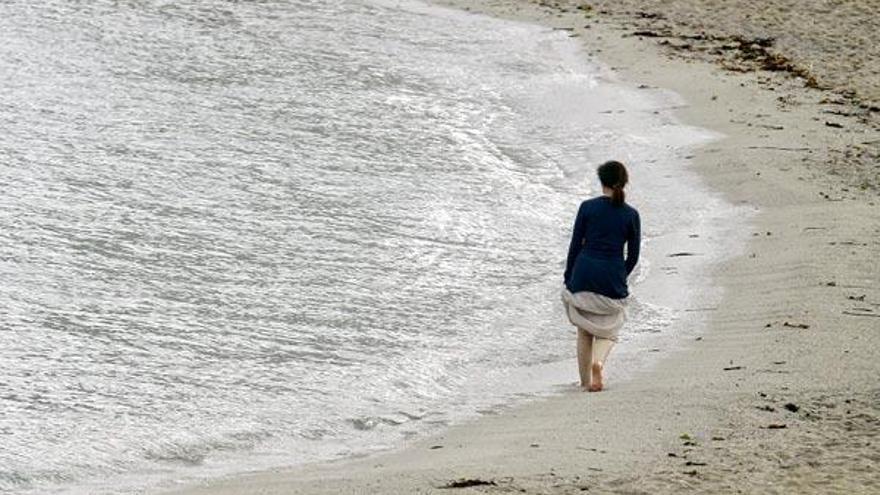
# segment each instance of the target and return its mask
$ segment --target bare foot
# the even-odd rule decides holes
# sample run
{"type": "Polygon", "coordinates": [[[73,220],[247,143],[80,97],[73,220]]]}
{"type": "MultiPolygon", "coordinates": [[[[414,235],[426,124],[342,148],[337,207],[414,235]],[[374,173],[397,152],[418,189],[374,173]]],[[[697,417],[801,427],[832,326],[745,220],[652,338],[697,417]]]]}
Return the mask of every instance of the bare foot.
{"type": "Polygon", "coordinates": [[[592,364],[592,383],[589,389],[592,392],[598,392],[603,390],[603,377],[602,375],[603,367],[602,363],[597,362],[592,364]]]}

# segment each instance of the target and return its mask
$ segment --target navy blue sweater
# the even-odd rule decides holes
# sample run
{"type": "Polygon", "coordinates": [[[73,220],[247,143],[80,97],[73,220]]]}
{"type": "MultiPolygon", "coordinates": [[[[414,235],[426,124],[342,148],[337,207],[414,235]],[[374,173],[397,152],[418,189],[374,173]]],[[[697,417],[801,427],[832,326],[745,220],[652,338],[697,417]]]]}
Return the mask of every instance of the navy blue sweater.
{"type": "Polygon", "coordinates": [[[590,291],[615,299],[628,297],[627,277],[634,269],[639,258],[640,242],[640,219],[637,210],[628,205],[614,206],[608,196],[601,196],[584,201],[580,206],[574,225],[564,276],[565,285],[571,292],[590,291]],[[622,255],[626,244],[626,258],[622,255]]]}

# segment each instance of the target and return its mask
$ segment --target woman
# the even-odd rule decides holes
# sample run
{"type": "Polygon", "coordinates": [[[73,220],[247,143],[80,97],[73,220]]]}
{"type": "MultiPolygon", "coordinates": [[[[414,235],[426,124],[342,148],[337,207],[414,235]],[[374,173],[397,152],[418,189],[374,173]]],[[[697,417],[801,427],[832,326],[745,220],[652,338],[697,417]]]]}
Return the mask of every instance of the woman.
{"type": "Polygon", "coordinates": [[[628,180],[627,169],[618,161],[609,161],[598,167],[598,175],[602,185],[603,195],[583,202],[580,206],[574,225],[564,276],[565,286],[562,297],[570,321],[578,328],[577,349],[581,386],[594,393],[603,389],[603,365],[625,319],[625,306],[628,295],[627,278],[638,262],[640,243],[640,219],[637,210],[626,204],[624,190],[628,180]],[[624,245],[626,245],[626,258],[624,259],[624,245]]]}

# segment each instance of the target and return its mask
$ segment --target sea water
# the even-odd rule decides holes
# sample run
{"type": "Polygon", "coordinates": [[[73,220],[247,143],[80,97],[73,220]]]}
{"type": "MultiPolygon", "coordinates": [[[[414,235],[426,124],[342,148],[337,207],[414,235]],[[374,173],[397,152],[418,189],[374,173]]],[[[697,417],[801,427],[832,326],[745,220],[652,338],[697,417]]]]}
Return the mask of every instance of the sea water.
{"type": "MultiPolygon", "coordinates": [[[[704,220],[717,200],[693,191],[671,203],[670,192],[696,181],[680,169],[688,147],[712,138],[703,131],[683,126],[671,117],[674,98],[609,82],[607,70],[589,60],[567,32],[457,12],[408,1],[124,1],[11,0],[0,6],[0,490],[6,493],[121,493],[160,488],[170,483],[368,452],[432,430],[546,387],[519,388],[520,370],[573,356],[573,332],[560,311],[559,294],[570,229],[579,201],[597,193],[594,166],[613,157],[629,164],[633,178],[632,201],[642,212],[647,251],[653,239],[704,220]]],[[[638,298],[638,280],[656,276],[648,260],[638,270],[625,339],[635,349],[641,335],[662,333],[675,318],[675,309],[638,298]]]]}

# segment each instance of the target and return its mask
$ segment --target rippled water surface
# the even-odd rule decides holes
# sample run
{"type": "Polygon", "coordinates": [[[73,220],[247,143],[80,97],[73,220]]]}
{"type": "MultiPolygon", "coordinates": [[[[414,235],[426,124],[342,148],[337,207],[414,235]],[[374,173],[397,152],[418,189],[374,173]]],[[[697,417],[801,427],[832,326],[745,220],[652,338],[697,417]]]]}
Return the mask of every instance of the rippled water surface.
{"type": "MultiPolygon", "coordinates": [[[[591,192],[590,167],[614,151],[625,159],[668,154],[671,131],[645,96],[605,90],[566,33],[432,8],[416,3],[357,1],[12,1],[0,6],[0,491],[116,492],[186,478],[343,455],[417,433],[493,402],[509,369],[571,356],[572,335],[561,318],[557,294],[570,223],[579,201],[591,192]],[[635,134],[612,112],[624,107],[644,111],[635,134]]],[[[635,301],[632,334],[658,328],[666,313],[635,301]]],[[[646,233],[666,228],[660,219],[646,233]]]]}

